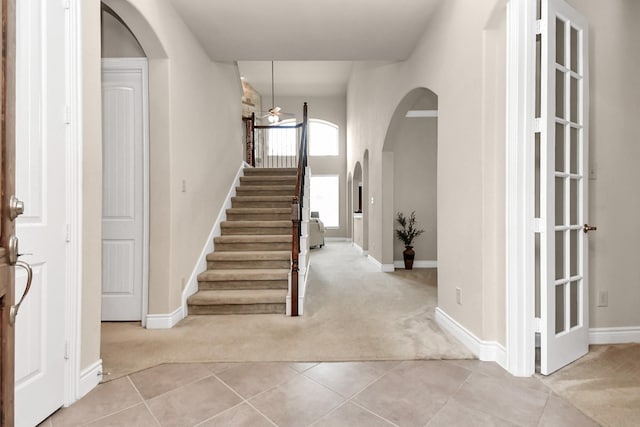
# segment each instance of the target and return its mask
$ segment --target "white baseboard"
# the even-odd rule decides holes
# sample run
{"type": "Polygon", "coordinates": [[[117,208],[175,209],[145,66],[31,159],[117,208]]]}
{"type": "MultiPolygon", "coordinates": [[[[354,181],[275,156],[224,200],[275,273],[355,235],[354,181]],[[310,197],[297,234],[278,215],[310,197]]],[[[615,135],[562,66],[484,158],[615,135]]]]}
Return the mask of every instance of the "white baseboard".
{"type": "Polygon", "coordinates": [[[481,340],[438,307],[435,308],[435,320],[440,326],[464,344],[467,349],[473,353],[479,360],[486,361],[492,361],[497,363],[501,366],[506,369],[506,352],[503,345],[494,341],[485,341],[481,340]]]}
{"type": "Polygon", "coordinates": [[[186,315],[184,310],[182,306],[179,306],[174,312],[166,314],[151,314],[147,315],[146,328],[149,329],[170,329],[183,319],[186,315]]]}
{"type": "MultiPolygon", "coordinates": [[[[433,260],[414,260],[413,267],[418,268],[437,268],[437,261],[433,260]]],[[[394,260],[393,266],[394,264],[395,268],[404,268],[404,260],[394,260]]]]}
{"type": "Polygon", "coordinates": [[[634,343],[640,343],[640,326],[635,327],[624,327],[602,328],[589,328],[589,344],[611,344],[634,343]]]}
{"type": "Polygon", "coordinates": [[[384,272],[391,272],[395,271],[395,266],[392,264],[383,264],[376,259],[372,256],[371,255],[367,255],[367,259],[381,271],[384,272]]]}
{"type": "Polygon", "coordinates": [[[77,399],[78,401],[80,399],[96,387],[101,381],[103,377],[102,361],[103,360],[99,359],[85,369],[81,371],[80,376],[80,380],[77,399]]]}
{"type": "Polygon", "coordinates": [[[328,242],[348,242],[351,240],[345,237],[325,237],[325,241],[328,242]]]}
{"type": "Polygon", "coordinates": [[[381,268],[382,272],[394,272],[396,268],[397,267],[393,264],[381,264],[381,268]]]}
{"type": "Polygon", "coordinates": [[[363,250],[361,246],[354,242],[353,241],[353,245],[356,250],[362,255],[366,256],[367,255],[366,251],[363,250]]]}
{"type": "Polygon", "coordinates": [[[182,310],[185,317],[188,313],[187,298],[196,293],[198,289],[198,283],[197,278],[199,273],[206,271],[207,265],[206,256],[210,253],[214,251],[214,237],[221,234],[221,222],[226,221],[226,210],[232,207],[231,198],[236,195],[236,187],[240,185],[240,177],[244,176],[244,169],[250,165],[243,161],[229,190],[225,200],[221,208],[209,234],[199,257],[182,293],[182,310]]]}

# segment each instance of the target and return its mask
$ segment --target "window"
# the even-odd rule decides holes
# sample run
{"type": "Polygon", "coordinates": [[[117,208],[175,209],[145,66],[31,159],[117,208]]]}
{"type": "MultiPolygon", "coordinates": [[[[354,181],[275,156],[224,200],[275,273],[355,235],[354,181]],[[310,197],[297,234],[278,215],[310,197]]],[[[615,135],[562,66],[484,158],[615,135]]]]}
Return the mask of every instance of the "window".
{"type": "Polygon", "coordinates": [[[338,126],[326,121],[311,119],[309,122],[309,155],[314,156],[339,156],[339,141],[338,126]]]}
{"type": "Polygon", "coordinates": [[[332,228],[339,228],[339,175],[320,175],[311,177],[310,186],[310,211],[319,211],[319,216],[325,227],[332,228]]]}

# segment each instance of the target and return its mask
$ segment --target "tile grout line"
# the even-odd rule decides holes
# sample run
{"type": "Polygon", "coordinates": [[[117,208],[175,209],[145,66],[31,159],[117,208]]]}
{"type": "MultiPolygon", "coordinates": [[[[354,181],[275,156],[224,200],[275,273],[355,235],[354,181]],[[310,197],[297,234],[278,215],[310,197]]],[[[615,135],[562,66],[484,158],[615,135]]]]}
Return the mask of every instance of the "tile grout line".
{"type": "Polygon", "coordinates": [[[139,390],[136,386],[132,379],[131,379],[129,375],[126,376],[126,377],[134,388],[138,394],[140,398],[141,398],[144,405],[147,409],[158,426],[161,426],[161,424],[149,406],[146,399],[144,398],[139,390]]]}
{"type": "MultiPolygon", "coordinates": [[[[473,374],[475,372],[465,367],[457,365],[453,365],[459,368],[463,369],[469,372],[466,378],[461,383],[455,391],[448,396],[441,407],[436,412],[427,422],[424,427],[428,427],[431,422],[447,405],[463,387],[469,380],[469,379],[473,374]]],[[[491,415],[483,411],[479,411],[487,415],[491,415]]],[[[480,374],[483,375],[485,374],[480,374]]]]}
{"type": "MultiPolygon", "coordinates": [[[[190,382],[184,384],[180,386],[164,392],[152,397],[148,399],[146,399],[140,394],[144,401],[150,401],[165,395],[174,391],[178,390],[196,383],[197,382],[203,380],[212,376],[215,376],[215,374],[207,368],[206,369],[208,370],[209,374],[196,379],[190,382]]],[[[127,379],[131,376],[127,375],[127,379]]],[[[133,380],[130,379],[130,380],[133,384],[133,380]]],[[[160,365],[156,365],[159,366],[164,365],[162,364],[160,365]]],[[[183,364],[181,363],[175,363],[178,364],[183,364]]],[[[135,388],[135,383],[134,386],[135,388]]]]}
{"type": "MultiPolygon", "coordinates": [[[[265,418],[265,419],[276,427],[279,426],[267,416],[263,413],[257,408],[247,399],[241,395],[228,384],[214,373],[213,375],[226,387],[235,394],[243,400],[237,406],[243,403],[245,403],[259,414],[265,418]]],[[[251,397],[251,398],[255,398],[255,397],[273,389],[284,383],[284,381],[277,385],[268,389],[251,397]]],[[[225,410],[218,415],[222,414],[225,410]]]]}
{"type": "Polygon", "coordinates": [[[547,390],[547,394],[546,398],[545,403],[539,416],[537,421],[536,426],[540,426],[541,423],[548,406],[551,395],[551,391],[548,387],[547,390]]]}
{"type": "Polygon", "coordinates": [[[354,401],[350,400],[349,403],[350,403],[371,414],[376,417],[381,419],[395,427],[399,427],[399,425],[384,417],[372,411],[358,403],[354,401]]]}
{"type": "MultiPolygon", "coordinates": [[[[377,417],[386,421],[397,427],[397,425],[365,408],[352,401],[352,399],[374,383],[379,380],[402,363],[402,362],[387,371],[369,383],[361,390],[348,397],[343,396],[342,394],[326,385],[321,383],[317,380],[304,374],[304,371],[298,374],[328,390],[336,394],[345,400],[325,414],[313,421],[310,426],[317,423],[348,403],[352,403],[377,417]]],[[[342,363],[340,362],[320,362],[317,366],[323,363],[342,363]]],[[[354,362],[357,363],[367,363],[366,362],[354,362]]]]}
{"type": "MultiPolygon", "coordinates": [[[[144,398],[141,395],[133,383],[129,379],[129,382],[135,390],[136,394],[140,397],[141,401],[126,407],[118,410],[98,417],[90,420],[81,424],[83,426],[88,425],[97,421],[103,420],[114,415],[119,414],[130,409],[135,407],[145,402],[144,398]]],[[[151,411],[147,408],[151,414],[155,421],[155,417],[151,411]]],[[[119,379],[125,378],[130,379],[127,375],[126,377],[116,378],[119,379]]],[[[50,425],[53,425],[52,421],[50,425]]]]}

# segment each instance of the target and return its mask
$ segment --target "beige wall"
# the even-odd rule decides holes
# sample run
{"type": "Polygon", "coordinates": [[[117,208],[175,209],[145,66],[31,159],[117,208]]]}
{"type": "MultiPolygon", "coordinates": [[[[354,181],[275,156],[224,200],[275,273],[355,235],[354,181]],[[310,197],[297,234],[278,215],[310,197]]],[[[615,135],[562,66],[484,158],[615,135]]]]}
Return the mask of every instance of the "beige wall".
{"type": "Polygon", "coordinates": [[[242,160],[241,119],[241,100],[242,92],[237,66],[211,61],[168,1],[151,2],[140,0],[108,0],[108,4],[127,24],[138,40],[150,59],[150,166],[151,204],[149,313],[169,314],[181,306],[181,293],[192,271],[242,160]]]}
{"type": "Polygon", "coordinates": [[[589,234],[590,326],[598,328],[611,327],[640,326],[640,271],[637,266],[640,255],[640,229],[637,225],[640,217],[640,194],[637,189],[640,178],[640,128],[636,125],[640,114],[640,85],[637,80],[637,71],[640,66],[640,56],[637,49],[640,44],[640,27],[637,22],[640,15],[640,3],[636,0],[612,0],[605,2],[596,2],[584,0],[568,0],[574,7],[587,17],[589,22],[590,112],[590,163],[596,179],[589,179],[589,222],[598,226],[598,231],[589,234]],[[598,291],[608,291],[608,307],[596,307],[598,291]]]}
{"type": "Polygon", "coordinates": [[[135,38],[127,28],[110,13],[102,11],[102,58],[130,57],[145,57],[146,55],[142,48],[135,38]]]}
{"type": "Polygon", "coordinates": [[[102,245],[101,241],[102,211],[102,176],[101,85],[100,28],[100,0],[87,0],[82,2],[81,14],[82,30],[82,112],[84,125],[82,127],[82,159],[83,163],[82,180],[82,255],[81,343],[80,348],[81,355],[80,366],[83,370],[100,359],[101,284],[102,245]]]}
{"type": "Polygon", "coordinates": [[[327,96],[325,97],[277,97],[277,104],[286,112],[297,113],[301,118],[303,102],[307,102],[309,118],[328,121],[339,126],[339,156],[325,156],[319,157],[309,156],[309,166],[313,175],[339,175],[340,194],[339,192],[340,207],[339,228],[328,228],[325,233],[325,237],[347,237],[347,185],[346,162],[346,98],[342,96],[327,96]]]}
{"type": "Polygon", "coordinates": [[[489,85],[488,80],[505,81],[504,68],[496,65],[504,62],[506,40],[505,31],[506,12],[503,1],[477,2],[466,0],[451,0],[441,5],[409,60],[403,63],[358,65],[350,78],[347,101],[348,133],[348,168],[352,171],[356,161],[363,161],[364,150],[369,150],[369,225],[364,232],[370,254],[379,261],[383,260],[384,242],[382,232],[382,146],[394,111],[405,95],[415,88],[423,87],[432,90],[438,97],[438,155],[437,200],[439,277],[438,306],[481,339],[504,343],[504,291],[504,162],[504,116],[493,112],[504,110],[505,96],[504,86],[489,85]],[[491,132],[483,126],[486,105],[491,107],[491,132]],[[455,300],[456,287],[462,290],[462,304],[458,305],[455,300]],[[486,229],[478,224],[489,225],[486,229]]]}

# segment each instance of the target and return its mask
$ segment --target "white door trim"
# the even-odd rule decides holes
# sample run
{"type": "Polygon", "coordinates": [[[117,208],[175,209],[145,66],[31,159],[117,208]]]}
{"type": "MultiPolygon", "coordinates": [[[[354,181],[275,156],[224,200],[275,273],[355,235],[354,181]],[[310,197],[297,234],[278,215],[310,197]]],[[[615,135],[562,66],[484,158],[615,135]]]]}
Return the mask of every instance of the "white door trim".
{"type": "Polygon", "coordinates": [[[535,92],[535,77],[530,74],[535,72],[536,2],[528,0],[509,0],[507,4],[507,122],[506,161],[506,299],[506,348],[507,370],[515,376],[532,376],[535,370],[535,288],[534,279],[535,263],[533,226],[535,190],[533,164],[530,160],[534,158],[535,92]]]}
{"type": "Polygon", "coordinates": [[[149,115],[148,74],[148,58],[102,58],[102,67],[107,66],[112,69],[132,69],[141,70],[142,82],[142,104],[143,160],[143,230],[142,247],[143,251],[142,256],[142,296],[141,323],[144,328],[147,324],[148,308],[149,243],[149,138],[149,115]]]}
{"type": "MultiPolygon", "coordinates": [[[[82,147],[83,116],[82,111],[82,56],[81,35],[82,31],[81,0],[71,0],[66,12],[65,39],[67,54],[65,58],[67,103],[68,109],[68,122],[66,140],[68,162],[67,179],[67,222],[68,226],[67,267],[65,332],[68,363],[66,364],[64,405],[68,406],[81,397],[80,375],[81,347],[82,291],[81,287],[82,267],[83,260],[82,255],[82,175],[83,171],[82,156],[83,152],[82,147]]],[[[99,383],[100,377],[96,376],[94,386],[99,383]]]]}

